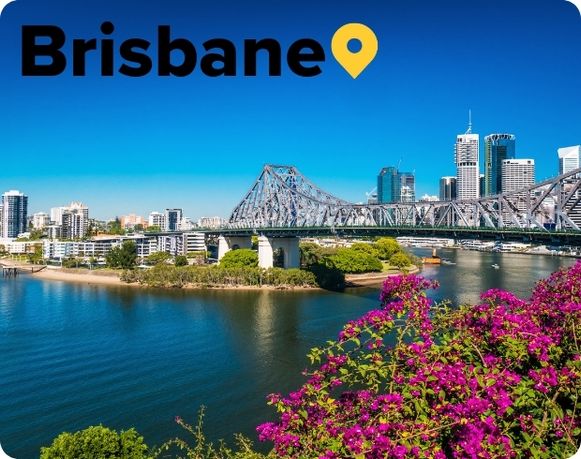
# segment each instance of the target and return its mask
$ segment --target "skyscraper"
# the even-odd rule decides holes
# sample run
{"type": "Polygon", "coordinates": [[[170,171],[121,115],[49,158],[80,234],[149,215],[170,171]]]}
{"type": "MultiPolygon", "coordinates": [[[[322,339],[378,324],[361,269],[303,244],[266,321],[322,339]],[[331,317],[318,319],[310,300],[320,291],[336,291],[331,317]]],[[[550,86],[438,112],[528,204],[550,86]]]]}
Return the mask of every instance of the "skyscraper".
{"type": "Polygon", "coordinates": [[[12,190],[3,194],[1,202],[2,214],[0,232],[0,237],[9,238],[17,238],[19,234],[26,232],[27,228],[28,210],[28,197],[16,190],[12,190]]]}
{"type": "Polygon", "coordinates": [[[559,175],[565,174],[580,167],[581,155],[581,146],[577,145],[578,146],[567,147],[558,149],[559,167],[559,175]]]}
{"type": "Polygon", "coordinates": [[[379,204],[397,202],[411,202],[415,201],[415,177],[414,173],[408,172],[399,172],[396,167],[384,167],[378,176],[377,189],[377,196],[379,204]]]}
{"type": "Polygon", "coordinates": [[[502,162],[507,159],[514,159],[516,152],[516,136],[511,134],[492,134],[485,137],[485,183],[484,192],[488,196],[502,193],[502,162]]]}
{"type": "Polygon", "coordinates": [[[380,204],[396,202],[399,193],[398,191],[399,185],[398,171],[396,167],[385,167],[380,172],[377,179],[377,189],[378,201],[380,204]]]}
{"type": "Polygon", "coordinates": [[[408,172],[402,172],[398,173],[399,181],[399,199],[396,200],[399,202],[415,202],[415,177],[414,173],[408,172]]]}
{"type": "Polygon", "coordinates": [[[532,159],[509,159],[502,162],[502,192],[512,192],[521,190],[535,184],[535,161],[532,159]]]}
{"type": "Polygon", "coordinates": [[[472,134],[472,124],[470,115],[469,127],[465,134],[457,136],[455,147],[455,159],[457,170],[457,196],[458,200],[477,199],[479,196],[480,183],[479,164],[479,134],[472,134]]]}
{"type": "MultiPolygon", "coordinates": [[[[511,159],[502,161],[502,192],[517,192],[535,184],[535,161],[531,159],[511,159]]],[[[527,202],[530,198],[530,192],[517,193],[518,199],[512,199],[513,205],[514,203],[519,211],[525,212],[527,207],[527,202]]]]}
{"type": "Polygon", "coordinates": [[[439,199],[442,201],[448,201],[455,200],[457,196],[456,183],[456,177],[447,176],[440,179],[440,188],[439,199]]]}

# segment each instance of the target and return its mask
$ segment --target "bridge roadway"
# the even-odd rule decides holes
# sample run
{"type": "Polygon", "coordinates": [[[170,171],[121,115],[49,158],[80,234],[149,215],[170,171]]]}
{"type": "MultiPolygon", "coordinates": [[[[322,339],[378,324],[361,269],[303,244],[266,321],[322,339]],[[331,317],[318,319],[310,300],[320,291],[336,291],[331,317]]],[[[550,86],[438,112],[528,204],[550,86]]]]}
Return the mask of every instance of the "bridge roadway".
{"type": "Polygon", "coordinates": [[[561,245],[570,245],[581,246],[581,231],[565,231],[509,228],[501,229],[481,227],[440,227],[418,226],[385,227],[369,226],[346,226],[344,227],[287,227],[257,228],[238,228],[228,227],[217,229],[200,229],[208,236],[245,237],[256,235],[261,235],[271,238],[283,238],[330,237],[334,236],[343,237],[367,237],[386,236],[397,237],[404,236],[452,238],[457,240],[464,239],[498,240],[506,241],[561,245]]]}

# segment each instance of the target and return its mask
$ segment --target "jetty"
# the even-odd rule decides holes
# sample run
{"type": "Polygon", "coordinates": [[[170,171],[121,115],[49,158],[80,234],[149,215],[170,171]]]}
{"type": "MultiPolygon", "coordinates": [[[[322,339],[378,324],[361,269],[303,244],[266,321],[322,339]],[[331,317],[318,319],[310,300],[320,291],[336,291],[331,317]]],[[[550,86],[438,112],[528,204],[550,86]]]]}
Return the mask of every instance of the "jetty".
{"type": "Polygon", "coordinates": [[[28,273],[32,274],[40,272],[46,269],[48,267],[45,265],[25,265],[5,264],[0,262],[0,266],[2,270],[2,277],[7,278],[14,278],[23,273],[28,274],[28,273]]]}

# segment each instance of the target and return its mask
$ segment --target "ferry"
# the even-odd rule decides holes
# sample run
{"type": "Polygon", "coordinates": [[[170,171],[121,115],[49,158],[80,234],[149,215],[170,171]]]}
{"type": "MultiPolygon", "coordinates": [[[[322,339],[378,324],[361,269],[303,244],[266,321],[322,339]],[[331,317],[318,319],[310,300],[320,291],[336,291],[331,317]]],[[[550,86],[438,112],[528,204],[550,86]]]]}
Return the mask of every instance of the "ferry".
{"type": "Polygon", "coordinates": [[[441,258],[437,255],[437,250],[434,248],[432,252],[432,256],[430,257],[423,257],[422,261],[425,264],[440,265],[442,262],[441,258]]]}

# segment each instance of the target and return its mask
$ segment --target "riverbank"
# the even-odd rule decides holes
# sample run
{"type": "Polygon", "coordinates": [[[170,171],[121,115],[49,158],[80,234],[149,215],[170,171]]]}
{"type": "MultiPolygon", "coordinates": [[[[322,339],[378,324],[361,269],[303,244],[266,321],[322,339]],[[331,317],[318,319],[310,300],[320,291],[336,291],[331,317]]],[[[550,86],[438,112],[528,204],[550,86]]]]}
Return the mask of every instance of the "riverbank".
{"type": "Polygon", "coordinates": [[[123,282],[120,278],[118,273],[111,271],[96,271],[76,269],[56,268],[47,267],[48,268],[38,273],[32,275],[34,278],[52,281],[59,281],[75,283],[80,283],[90,285],[130,285],[123,282]]]}
{"type": "MultiPolygon", "coordinates": [[[[43,280],[52,281],[57,281],[90,285],[124,286],[136,288],[151,288],[146,285],[138,283],[129,283],[125,282],[120,279],[120,272],[108,270],[91,270],[48,267],[48,268],[38,273],[33,274],[32,277],[43,280]]],[[[264,290],[294,290],[298,291],[323,290],[319,287],[299,286],[265,286],[219,285],[214,286],[200,285],[193,285],[189,284],[181,288],[185,290],[206,290],[210,289],[219,290],[243,290],[247,291],[264,290]]],[[[389,277],[400,275],[402,273],[383,273],[371,273],[351,275],[346,275],[346,287],[350,288],[379,285],[389,277]]],[[[421,270],[415,266],[407,272],[414,274],[421,270]]]]}
{"type": "MultiPolygon", "coordinates": [[[[54,281],[58,281],[70,283],[79,283],[87,285],[97,285],[122,286],[136,288],[152,288],[149,286],[138,283],[129,283],[125,282],[120,279],[120,272],[108,270],[96,270],[72,269],[50,267],[41,272],[33,274],[32,277],[43,280],[54,281]]],[[[262,286],[222,285],[210,286],[189,284],[180,288],[183,290],[239,290],[244,291],[267,290],[295,290],[300,291],[321,290],[317,287],[289,286],[262,286]]],[[[171,286],[165,289],[172,290],[171,286]]]]}
{"type": "MultiPolygon", "coordinates": [[[[374,272],[376,273],[355,274],[345,275],[346,286],[350,288],[355,287],[360,287],[378,285],[382,284],[387,278],[403,274],[401,272],[393,273],[380,272],[380,273],[374,272]]],[[[420,268],[416,266],[413,266],[406,272],[410,274],[415,274],[420,272],[420,268]]]]}

